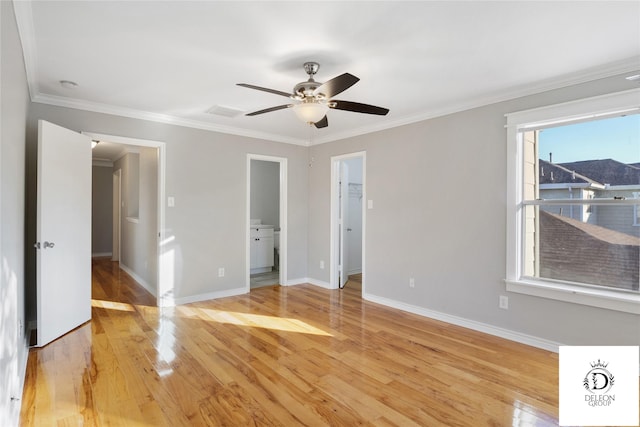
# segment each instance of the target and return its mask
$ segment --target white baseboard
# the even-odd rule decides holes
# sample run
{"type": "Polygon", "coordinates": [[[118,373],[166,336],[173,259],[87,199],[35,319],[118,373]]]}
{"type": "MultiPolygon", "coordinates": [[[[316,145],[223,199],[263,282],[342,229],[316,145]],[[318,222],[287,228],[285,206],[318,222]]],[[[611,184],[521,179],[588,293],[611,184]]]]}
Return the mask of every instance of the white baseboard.
{"type": "Polygon", "coordinates": [[[128,274],[139,284],[155,297],[157,297],[157,292],[155,286],[152,286],[130,268],[121,262],[119,264],[120,268],[128,274]]]}
{"type": "Polygon", "coordinates": [[[292,286],[304,284],[309,284],[327,289],[333,289],[328,282],[321,281],[316,279],[305,277],[306,278],[301,278],[288,280],[286,286],[292,286]]]}
{"type": "Polygon", "coordinates": [[[401,310],[433,319],[445,322],[495,336],[557,353],[562,344],[537,337],[517,332],[464,318],[408,304],[394,300],[369,294],[364,294],[363,299],[401,310]]]}
{"type": "Polygon", "coordinates": [[[185,297],[177,298],[166,298],[163,302],[163,306],[172,306],[186,304],[203,301],[234,296],[245,294],[248,292],[247,287],[241,287],[228,290],[218,291],[194,295],[185,297]]]}
{"type": "Polygon", "coordinates": [[[349,270],[347,273],[347,275],[361,274],[362,272],[362,270],[360,269],[356,269],[352,270],[349,270]]]}
{"type": "Polygon", "coordinates": [[[332,287],[330,283],[315,279],[309,278],[308,279],[308,283],[313,285],[316,286],[331,290],[337,288],[332,287]]]}
{"type": "Polygon", "coordinates": [[[100,252],[98,253],[92,253],[92,258],[108,257],[112,257],[113,253],[111,252],[100,252]]]}
{"type": "Polygon", "coordinates": [[[291,279],[287,280],[285,285],[283,286],[292,286],[305,284],[309,284],[309,279],[307,278],[300,278],[296,279],[291,279]]]}

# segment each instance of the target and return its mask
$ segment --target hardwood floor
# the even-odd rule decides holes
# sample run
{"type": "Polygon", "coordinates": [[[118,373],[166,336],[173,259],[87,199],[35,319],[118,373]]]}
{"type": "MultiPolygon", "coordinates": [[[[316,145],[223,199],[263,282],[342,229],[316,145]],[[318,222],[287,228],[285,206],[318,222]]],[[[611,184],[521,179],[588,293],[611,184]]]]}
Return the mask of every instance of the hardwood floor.
{"type": "Polygon", "coordinates": [[[30,351],[21,416],[22,425],[211,426],[281,425],[384,426],[557,426],[557,354],[548,352],[364,301],[358,292],[349,288],[331,291],[309,285],[258,288],[245,295],[163,309],[154,308],[155,300],[109,260],[97,260],[93,266],[93,320],[41,349],[30,351]]]}

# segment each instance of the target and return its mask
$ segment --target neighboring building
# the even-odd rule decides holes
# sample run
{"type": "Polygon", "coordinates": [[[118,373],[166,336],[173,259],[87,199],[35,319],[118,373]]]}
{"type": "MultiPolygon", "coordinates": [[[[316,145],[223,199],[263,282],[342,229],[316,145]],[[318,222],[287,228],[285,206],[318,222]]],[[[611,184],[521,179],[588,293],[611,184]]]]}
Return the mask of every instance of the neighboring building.
{"type": "Polygon", "coordinates": [[[623,289],[638,290],[640,281],[639,275],[640,265],[640,238],[631,236],[598,226],[543,211],[540,212],[540,277],[559,280],[578,281],[623,289]]]}
{"type": "MultiPolygon", "coordinates": [[[[584,200],[622,197],[627,199],[640,197],[640,164],[626,164],[610,159],[582,161],[556,164],[539,159],[539,199],[580,199],[584,200]]],[[[636,237],[640,236],[640,209],[636,206],[608,206],[604,205],[562,206],[549,207],[542,207],[545,211],[587,223],[600,226],[636,237]]]]}

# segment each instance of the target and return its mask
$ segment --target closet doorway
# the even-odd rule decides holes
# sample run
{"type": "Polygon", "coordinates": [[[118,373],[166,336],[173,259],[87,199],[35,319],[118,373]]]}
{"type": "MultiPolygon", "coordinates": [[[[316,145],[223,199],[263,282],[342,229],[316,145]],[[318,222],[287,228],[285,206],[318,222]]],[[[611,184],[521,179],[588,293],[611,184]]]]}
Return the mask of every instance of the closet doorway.
{"type": "Polygon", "coordinates": [[[248,154],[247,159],[247,202],[246,225],[247,232],[246,241],[246,291],[263,286],[286,285],[287,259],[286,237],[287,223],[287,158],[248,154]]]}
{"type": "Polygon", "coordinates": [[[364,204],[366,191],[365,180],[365,152],[359,152],[346,155],[332,157],[331,212],[331,252],[330,279],[331,288],[342,288],[346,286],[361,289],[364,294],[364,269],[365,215],[364,204]]]}

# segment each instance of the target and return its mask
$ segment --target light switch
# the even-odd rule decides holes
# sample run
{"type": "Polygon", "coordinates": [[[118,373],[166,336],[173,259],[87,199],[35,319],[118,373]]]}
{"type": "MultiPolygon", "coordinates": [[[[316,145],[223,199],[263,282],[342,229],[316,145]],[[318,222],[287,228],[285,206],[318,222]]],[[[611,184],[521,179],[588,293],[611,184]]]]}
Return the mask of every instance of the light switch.
{"type": "Polygon", "coordinates": [[[367,200],[367,208],[369,209],[373,209],[373,200],[367,200]]]}
{"type": "Polygon", "coordinates": [[[167,203],[168,207],[174,207],[175,205],[175,200],[173,196],[169,196],[167,199],[167,203]]]}

